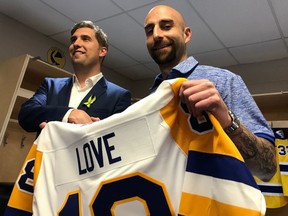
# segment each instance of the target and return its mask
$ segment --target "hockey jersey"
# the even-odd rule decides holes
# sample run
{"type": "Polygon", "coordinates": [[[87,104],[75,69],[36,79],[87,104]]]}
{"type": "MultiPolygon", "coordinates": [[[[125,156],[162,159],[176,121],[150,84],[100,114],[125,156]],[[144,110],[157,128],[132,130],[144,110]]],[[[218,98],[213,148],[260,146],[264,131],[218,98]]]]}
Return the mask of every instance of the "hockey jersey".
{"type": "Polygon", "coordinates": [[[284,206],[288,204],[288,139],[275,138],[276,157],[277,165],[277,170],[275,174],[269,182],[264,182],[259,179],[256,176],[255,178],[264,196],[266,203],[267,208],[279,208],[284,206]]]}
{"type": "Polygon", "coordinates": [[[81,125],[70,124],[59,122],[49,122],[35,142],[30,151],[16,182],[7,208],[6,215],[30,215],[39,216],[54,215],[65,216],[92,215],[103,216],[114,215],[118,216],[165,215],[214,216],[218,215],[249,216],[264,215],[266,208],[264,198],[255,181],[237,149],[213,116],[205,112],[201,118],[195,118],[190,115],[178,96],[180,86],[185,79],[180,78],[174,80],[164,81],[159,87],[156,92],[137,102],[121,113],[91,124],[81,125]]]}

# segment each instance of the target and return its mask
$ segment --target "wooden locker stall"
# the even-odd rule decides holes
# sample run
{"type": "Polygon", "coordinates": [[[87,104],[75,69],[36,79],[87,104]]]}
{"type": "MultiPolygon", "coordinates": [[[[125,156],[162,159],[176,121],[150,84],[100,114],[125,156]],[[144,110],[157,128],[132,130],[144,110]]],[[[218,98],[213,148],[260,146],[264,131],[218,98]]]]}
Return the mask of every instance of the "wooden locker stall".
{"type": "Polygon", "coordinates": [[[36,58],[27,54],[24,55],[0,61],[0,98],[1,102],[0,111],[0,171],[0,182],[15,182],[22,165],[27,154],[36,136],[36,133],[26,133],[19,125],[17,120],[21,104],[31,97],[41,84],[45,76],[46,77],[64,77],[71,76],[72,74],[56,66],[50,64],[36,57],[36,58]]]}

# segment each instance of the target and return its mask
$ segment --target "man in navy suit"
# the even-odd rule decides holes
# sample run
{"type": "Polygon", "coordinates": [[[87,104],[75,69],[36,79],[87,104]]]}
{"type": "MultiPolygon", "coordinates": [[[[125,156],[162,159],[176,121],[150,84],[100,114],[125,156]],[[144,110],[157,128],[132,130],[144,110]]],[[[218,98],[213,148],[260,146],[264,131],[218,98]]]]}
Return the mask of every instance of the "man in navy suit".
{"type": "Polygon", "coordinates": [[[24,103],[21,108],[18,117],[20,126],[28,132],[40,132],[47,122],[52,121],[61,121],[78,124],[84,124],[100,120],[108,117],[115,113],[121,112],[131,105],[131,95],[129,91],[117,85],[106,80],[101,72],[101,66],[108,50],[108,42],[106,34],[97,26],[90,21],[81,21],[75,25],[71,31],[71,43],[69,47],[69,51],[75,73],[73,77],[63,78],[46,78],[33,97],[24,103]]]}

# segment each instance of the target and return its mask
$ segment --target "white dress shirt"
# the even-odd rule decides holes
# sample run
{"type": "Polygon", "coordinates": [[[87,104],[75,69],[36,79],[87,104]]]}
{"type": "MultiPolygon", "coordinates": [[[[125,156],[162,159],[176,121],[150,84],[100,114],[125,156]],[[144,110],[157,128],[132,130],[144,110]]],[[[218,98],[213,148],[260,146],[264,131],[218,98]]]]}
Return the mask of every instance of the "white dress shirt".
{"type": "Polygon", "coordinates": [[[76,75],[73,75],[73,84],[70,97],[69,104],[68,106],[72,108],[72,109],[69,109],[65,115],[62,120],[64,122],[68,122],[68,118],[70,114],[73,110],[74,109],[78,109],[77,108],[83,99],[92,88],[103,76],[103,75],[100,71],[100,73],[85,80],[85,85],[86,86],[82,87],[81,86],[76,75]]]}

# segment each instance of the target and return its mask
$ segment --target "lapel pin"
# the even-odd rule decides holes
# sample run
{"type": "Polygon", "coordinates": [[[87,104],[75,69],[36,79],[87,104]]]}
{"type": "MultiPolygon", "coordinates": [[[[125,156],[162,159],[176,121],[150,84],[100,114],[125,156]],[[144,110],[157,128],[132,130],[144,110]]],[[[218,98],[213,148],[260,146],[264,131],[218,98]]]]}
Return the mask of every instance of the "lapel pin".
{"type": "Polygon", "coordinates": [[[93,104],[96,100],[96,96],[95,95],[91,95],[88,99],[88,101],[87,101],[82,104],[86,105],[87,108],[90,108],[91,104],[93,104]]]}

